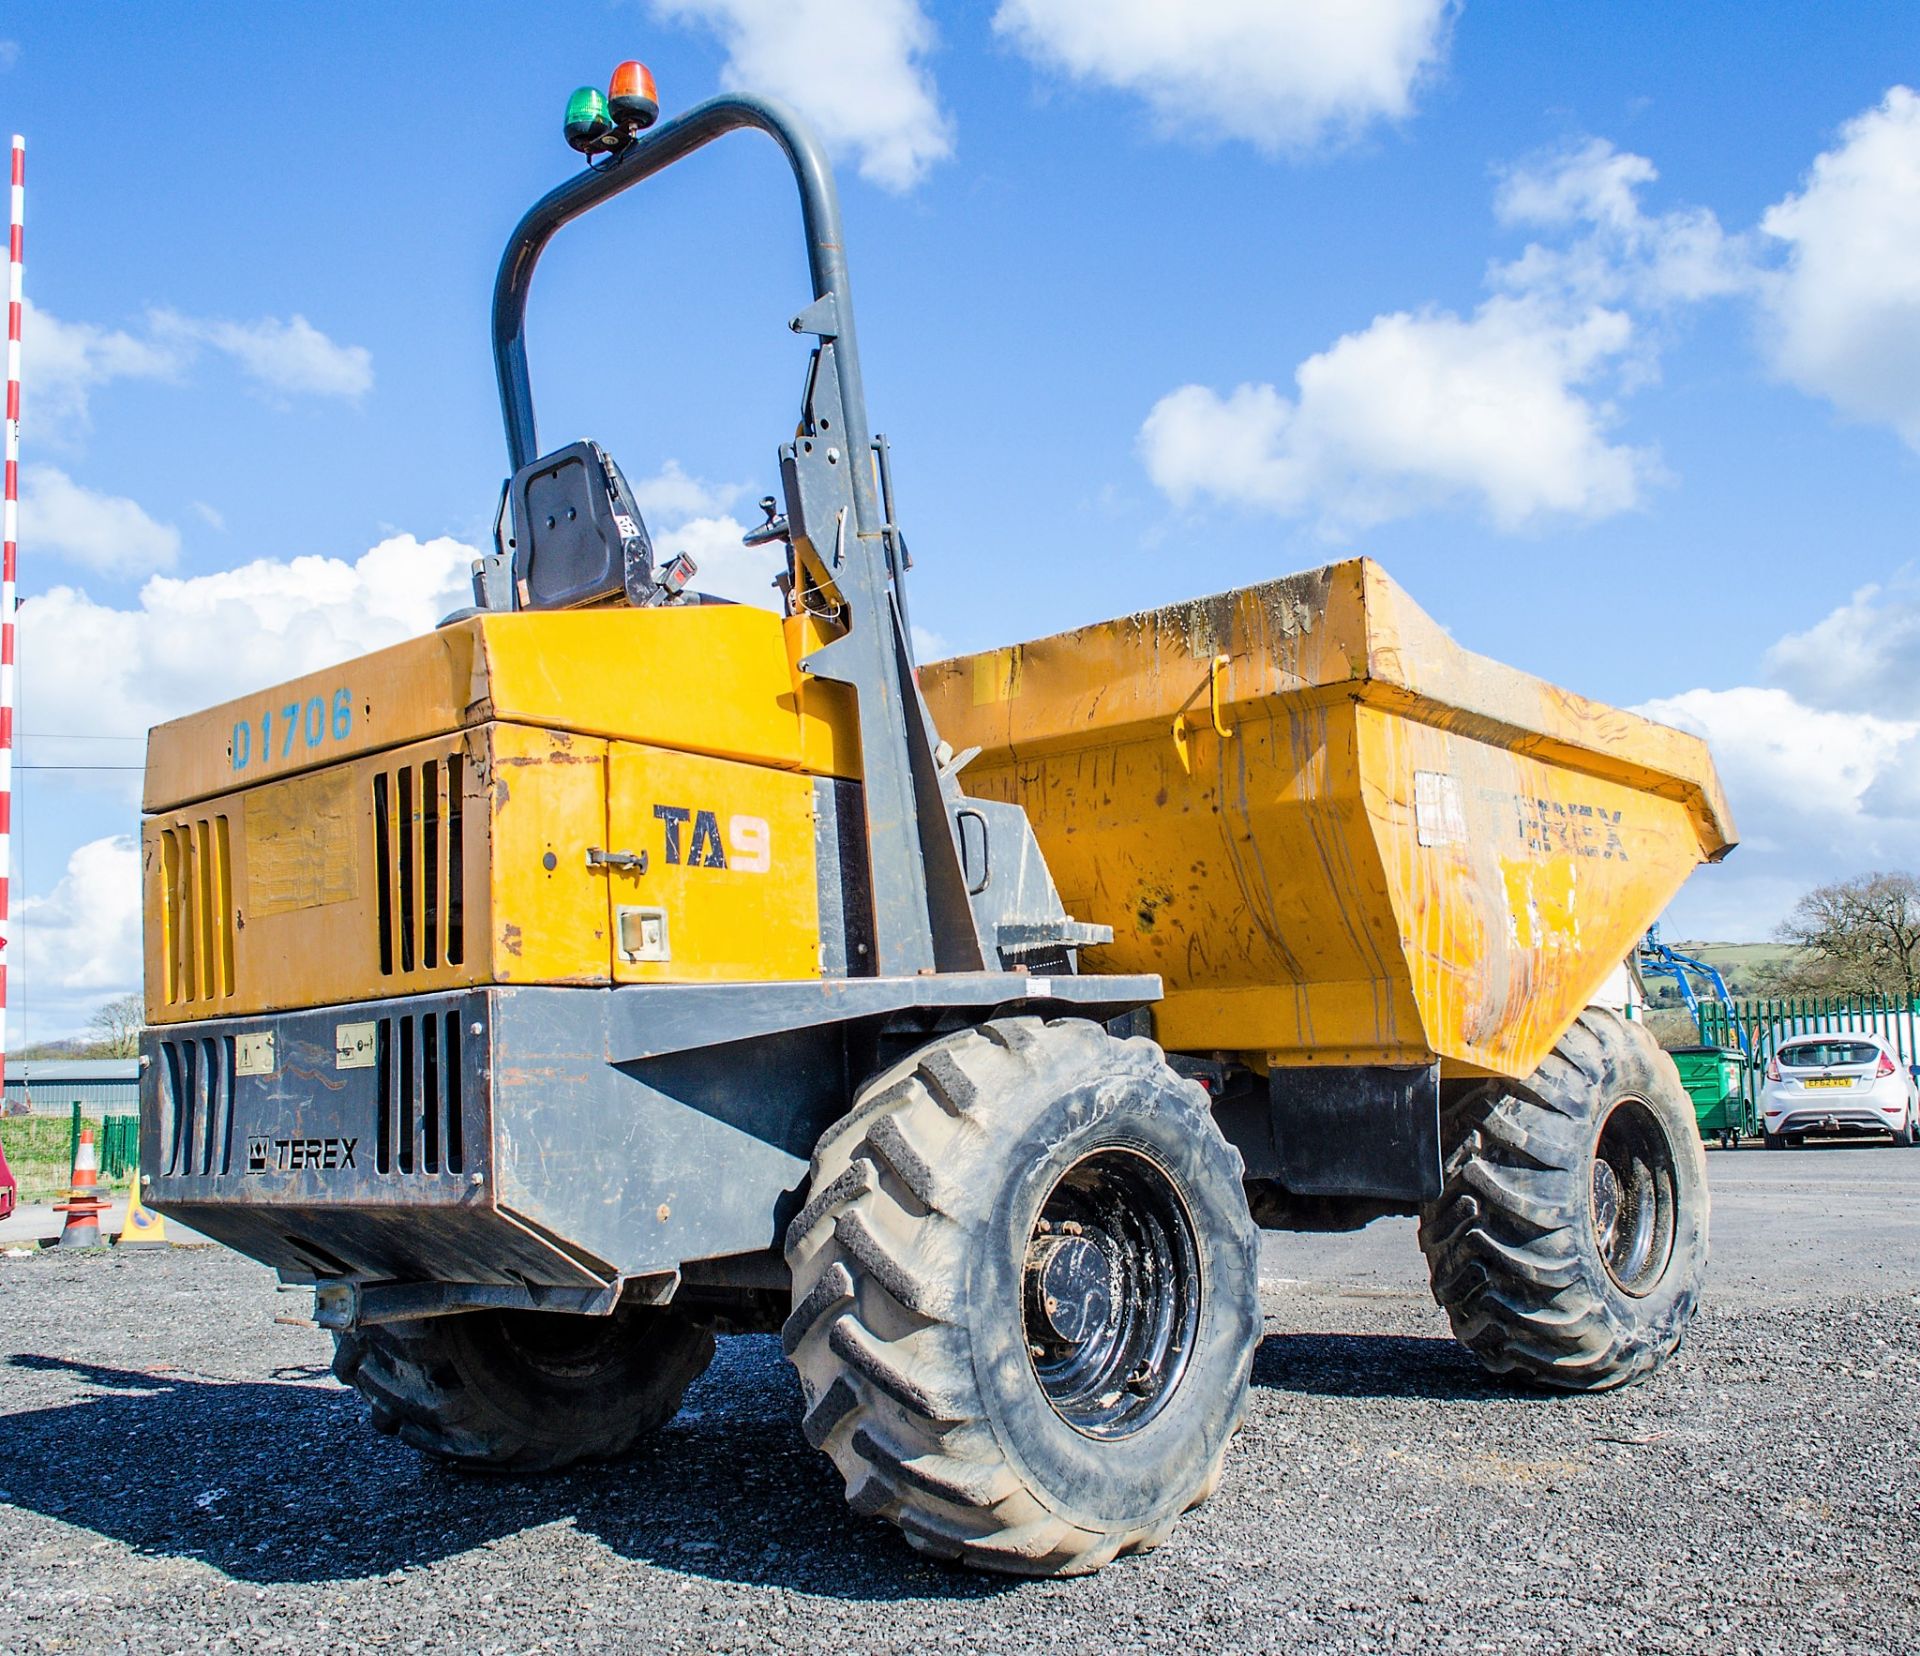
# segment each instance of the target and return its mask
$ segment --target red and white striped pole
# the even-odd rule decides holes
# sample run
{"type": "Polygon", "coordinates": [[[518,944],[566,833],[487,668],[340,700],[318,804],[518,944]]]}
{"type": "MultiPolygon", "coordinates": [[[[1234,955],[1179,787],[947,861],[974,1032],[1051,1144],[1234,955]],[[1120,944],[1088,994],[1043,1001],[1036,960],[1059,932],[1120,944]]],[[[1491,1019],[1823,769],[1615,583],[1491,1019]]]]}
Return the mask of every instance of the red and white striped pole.
{"type": "Polygon", "coordinates": [[[11,144],[9,269],[7,325],[3,547],[0,551],[0,1088],[4,1087],[7,1036],[6,949],[11,939],[10,881],[11,871],[11,819],[15,694],[15,627],[21,348],[23,279],[24,137],[14,134],[11,144]]]}

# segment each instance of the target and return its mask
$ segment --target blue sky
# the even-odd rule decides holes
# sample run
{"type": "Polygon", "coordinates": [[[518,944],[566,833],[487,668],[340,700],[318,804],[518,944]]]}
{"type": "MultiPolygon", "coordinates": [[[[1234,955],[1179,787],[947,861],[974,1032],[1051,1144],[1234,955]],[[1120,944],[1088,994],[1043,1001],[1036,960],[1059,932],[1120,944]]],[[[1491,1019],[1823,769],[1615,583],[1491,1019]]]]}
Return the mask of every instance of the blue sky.
{"type": "MultiPolygon", "coordinates": [[[[1593,696],[1650,710],[1713,737],[1748,844],[1688,887],[1671,920],[1681,934],[1759,938],[1812,881],[1920,861],[1920,105],[1920,13],[1907,6],[1279,0],[786,0],[152,8],[13,0],[0,24],[0,126],[29,137],[22,725],[25,764],[137,765],[145,724],[431,624],[491,514],[504,461],[487,341],[487,301],[501,242],[524,206],[578,164],[558,137],[565,94],[631,55],[653,65],[669,112],[737,83],[799,102],[835,143],[874,424],[894,442],[902,519],[916,551],[915,615],[941,646],[966,650],[1368,551],[1465,643],[1593,696]]],[[[729,547],[796,412],[805,349],[783,327],[805,288],[791,187],[766,144],[738,137],[566,233],[542,267],[532,306],[535,392],[547,444],[595,435],[645,487],[656,530],[750,594],[762,576],[729,547]]],[[[132,772],[26,770],[16,820],[27,904],[10,953],[29,1038],[60,1033],[138,976],[132,772]]]]}

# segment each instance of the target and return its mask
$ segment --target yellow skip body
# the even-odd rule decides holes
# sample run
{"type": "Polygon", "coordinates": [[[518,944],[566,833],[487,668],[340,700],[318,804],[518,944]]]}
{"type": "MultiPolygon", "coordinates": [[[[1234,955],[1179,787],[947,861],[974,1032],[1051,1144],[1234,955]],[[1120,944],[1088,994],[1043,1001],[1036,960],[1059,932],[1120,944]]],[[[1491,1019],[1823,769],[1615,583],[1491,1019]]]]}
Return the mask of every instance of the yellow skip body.
{"type": "Polygon", "coordinates": [[[1704,743],[1463,650],[1374,563],[1360,558],[1278,581],[927,667],[920,680],[938,728],[954,749],[982,749],[963,774],[969,792],[1024,806],[1069,910],[1114,928],[1114,944],[1088,954],[1090,971],[1159,972],[1166,984],[1155,1033],[1172,1050],[1231,1053],[1259,1064],[1421,1064],[1440,1057],[1449,1073],[1529,1074],[1698,864],[1730,849],[1734,829],[1704,743]]]}

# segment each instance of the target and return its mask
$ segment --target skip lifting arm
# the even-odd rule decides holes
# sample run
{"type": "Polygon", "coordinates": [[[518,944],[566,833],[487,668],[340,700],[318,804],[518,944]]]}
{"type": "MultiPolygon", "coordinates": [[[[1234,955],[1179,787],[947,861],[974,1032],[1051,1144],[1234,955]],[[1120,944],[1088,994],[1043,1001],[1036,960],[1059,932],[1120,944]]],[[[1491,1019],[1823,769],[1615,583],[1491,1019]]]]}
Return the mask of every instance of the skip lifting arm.
{"type": "Polygon", "coordinates": [[[858,703],[877,974],[982,970],[988,957],[972,912],[945,786],[934,759],[934,734],[914,677],[893,552],[895,535],[878,499],[835,186],[821,146],[791,113],[769,99],[717,97],[641,136],[612,158],[551,191],[528,211],[508,241],[496,281],[492,317],[494,355],[511,466],[516,473],[537,459],[538,444],[526,353],[526,304],[534,267],[550,238],[569,221],[732,130],[754,127],[775,139],[790,163],[799,191],[814,300],[790,325],[817,338],[798,436],[780,452],[794,588],[813,597],[844,630],[800,664],[810,675],[849,684],[858,703]]]}

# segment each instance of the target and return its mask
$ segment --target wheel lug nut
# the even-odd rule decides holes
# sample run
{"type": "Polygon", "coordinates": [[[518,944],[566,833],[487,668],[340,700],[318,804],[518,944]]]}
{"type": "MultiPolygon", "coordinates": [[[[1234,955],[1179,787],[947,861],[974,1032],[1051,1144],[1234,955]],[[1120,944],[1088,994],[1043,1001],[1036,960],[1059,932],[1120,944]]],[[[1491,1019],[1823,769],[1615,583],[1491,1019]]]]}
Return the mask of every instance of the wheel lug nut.
{"type": "Polygon", "coordinates": [[[1067,1221],[1062,1224],[1061,1229],[1063,1233],[1069,1236],[1080,1236],[1083,1232],[1083,1228],[1080,1223],[1073,1221],[1067,1221]]]}

